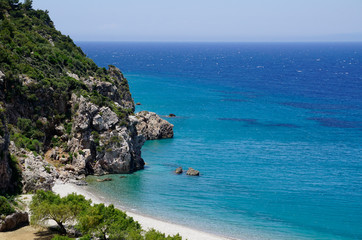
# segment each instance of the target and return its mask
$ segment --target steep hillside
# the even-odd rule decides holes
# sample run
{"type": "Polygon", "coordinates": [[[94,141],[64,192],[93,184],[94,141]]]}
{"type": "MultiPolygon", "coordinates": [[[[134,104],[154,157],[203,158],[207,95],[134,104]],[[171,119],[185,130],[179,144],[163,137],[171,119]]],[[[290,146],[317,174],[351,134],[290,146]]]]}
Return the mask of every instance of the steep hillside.
{"type": "Polygon", "coordinates": [[[35,189],[50,189],[55,178],[66,179],[80,179],[89,174],[128,173],[143,168],[144,164],[140,150],[145,140],[144,136],[136,133],[137,117],[130,117],[134,112],[134,104],[127,81],[117,67],[100,68],[77,47],[69,36],[65,36],[56,30],[46,11],[32,9],[32,1],[27,0],[23,4],[15,0],[0,0],[0,106],[1,110],[0,139],[1,154],[0,165],[0,193],[9,192],[19,189],[19,167],[22,171],[23,191],[31,191],[35,189]]]}

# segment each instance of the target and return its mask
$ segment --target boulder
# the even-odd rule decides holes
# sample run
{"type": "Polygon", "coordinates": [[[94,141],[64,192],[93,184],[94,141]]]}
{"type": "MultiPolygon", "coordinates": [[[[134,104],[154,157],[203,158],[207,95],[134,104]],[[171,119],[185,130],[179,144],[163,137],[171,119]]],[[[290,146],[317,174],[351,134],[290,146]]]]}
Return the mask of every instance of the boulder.
{"type": "Polygon", "coordinates": [[[4,220],[0,220],[0,232],[3,232],[12,230],[17,228],[21,226],[28,225],[29,223],[29,216],[27,212],[17,212],[7,216],[4,220]]]}
{"type": "Polygon", "coordinates": [[[147,140],[151,140],[167,138],[172,138],[174,134],[173,129],[174,125],[173,125],[167,121],[160,118],[156,113],[146,111],[142,111],[136,114],[137,122],[136,127],[138,135],[140,135],[144,136],[147,140]]]}
{"type": "Polygon", "coordinates": [[[178,167],[175,171],[176,174],[182,174],[183,172],[183,171],[182,167],[178,167]]]}
{"type": "Polygon", "coordinates": [[[200,174],[200,172],[192,168],[189,168],[186,173],[187,175],[192,176],[199,176],[200,174]]]}
{"type": "Polygon", "coordinates": [[[170,112],[169,117],[176,117],[176,115],[172,113],[171,114],[170,112]]]}

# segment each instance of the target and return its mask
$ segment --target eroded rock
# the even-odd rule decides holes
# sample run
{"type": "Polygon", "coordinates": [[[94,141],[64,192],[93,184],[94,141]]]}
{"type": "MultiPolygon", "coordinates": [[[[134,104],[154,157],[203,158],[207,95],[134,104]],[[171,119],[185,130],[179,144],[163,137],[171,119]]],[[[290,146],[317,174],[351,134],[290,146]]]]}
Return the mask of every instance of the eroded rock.
{"type": "Polygon", "coordinates": [[[199,171],[192,168],[189,168],[186,173],[187,175],[192,176],[199,176],[200,174],[200,172],[199,171]]]}
{"type": "Polygon", "coordinates": [[[146,139],[147,140],[151,140],[167,138],[172,138],[174,134],[173,131],[173,125],[167,121],[163,119],[161,119],[156,113],[145,111],[143,111],[136,114],[137,122],[136,126],[138,134],[139,135],[143,135],[146,139]]]}

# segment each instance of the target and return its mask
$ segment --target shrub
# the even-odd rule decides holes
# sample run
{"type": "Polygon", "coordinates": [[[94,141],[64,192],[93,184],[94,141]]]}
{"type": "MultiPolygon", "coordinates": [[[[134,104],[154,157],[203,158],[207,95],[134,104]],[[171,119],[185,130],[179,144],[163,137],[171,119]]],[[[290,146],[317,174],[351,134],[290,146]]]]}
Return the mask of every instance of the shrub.
{"type": "Polygon", "coordinates": [[[74,221],[78,216],[79,214],[90,206],[91,202],[85,199],[83,195],[78,195],[74,193],[62,198],[59,195],[49,191],[47,192],[41,190],[37,192],[34,196],[30,205],[31,219],[31,224],[36,225],[43,225],[49,220],[54,220],[58,224],[61,233],[65,234],[66,230],[64,224],[70,221],[74,221]]]}
{"type": "Polygon", "coordinates": [[[172,236],[168,235],[166,238],[165,234],[164,234],[160,232],[155,230],[156,229],[152,229],[147,232],[146,232],[145,236],[145,240],[182,240],[182,238],[179,234],[172,236]]]}
{"type": "Polygon", "coordinates": [[[131,239],[127,236],[131,235],[137,239],[141,239],[141,228],[138,222],[134,221],[133,218],[129,217],[123,212],[117,209],[112,205],[106,206],[103,204],[97,204],[93,206],[88,208],[79,218],[77,227],[82,233],[94,235],[101,239],[131,239]]]}
{"type": "Polygon", "coordinates": [[[13,208],[5,197],[1,196],[0,197],[0,215],[9,215],[15,212],[14,208],[13,208]]]}

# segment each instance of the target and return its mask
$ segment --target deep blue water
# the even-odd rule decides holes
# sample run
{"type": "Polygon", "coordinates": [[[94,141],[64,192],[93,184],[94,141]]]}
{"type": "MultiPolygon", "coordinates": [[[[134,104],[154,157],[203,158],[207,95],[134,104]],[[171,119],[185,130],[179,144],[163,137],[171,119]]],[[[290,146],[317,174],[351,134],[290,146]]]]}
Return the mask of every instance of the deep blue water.
{"type": "Polygon", "coordinates": [[[208,231],[237,238],[256,239],[362,239],[362,47],[361,43],[151,43],[80,43],[80,47],[100,66],[115,65],[123,71],[129,82],[134,101],[143,103],[136,109],[153,111],[161,115],[176,114],[178,118],[166,119],[174,124],[175,139],[148,141],[143,148],[142,155],[147,164],[146,169],[121,179],[116,175],[113,182],[91,183],[89,187],[120,205],[148,215],[208,231]],[[185,168],[192,167],[201,171],[201,177],[176,176],[172,171],[179,166],[185,168]]]}

